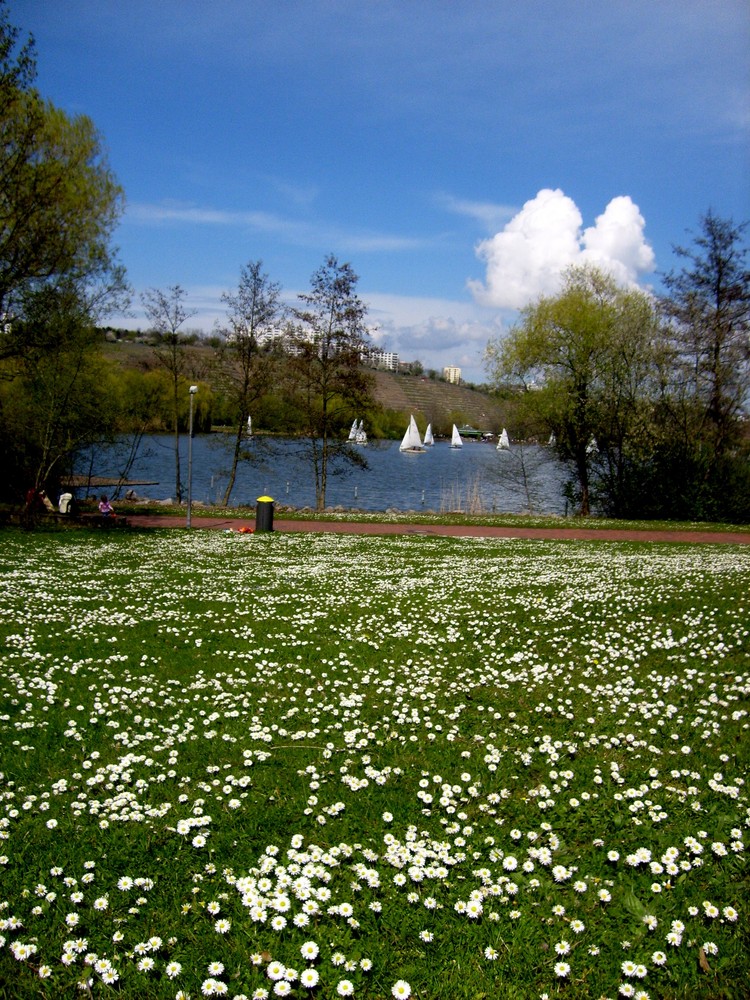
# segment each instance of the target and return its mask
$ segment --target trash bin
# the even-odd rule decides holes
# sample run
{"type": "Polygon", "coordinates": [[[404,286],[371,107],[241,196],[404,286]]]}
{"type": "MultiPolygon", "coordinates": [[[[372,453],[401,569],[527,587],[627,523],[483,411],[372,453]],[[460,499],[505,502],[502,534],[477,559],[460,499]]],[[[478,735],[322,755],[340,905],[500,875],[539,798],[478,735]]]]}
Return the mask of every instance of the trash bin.
{"type": "Polygon", "coordinates": [[[257,497],[256,506],[256,523],[255,528],[256,532],[269,531],[273,531],[274,499],[268,496],[257,497]]]}

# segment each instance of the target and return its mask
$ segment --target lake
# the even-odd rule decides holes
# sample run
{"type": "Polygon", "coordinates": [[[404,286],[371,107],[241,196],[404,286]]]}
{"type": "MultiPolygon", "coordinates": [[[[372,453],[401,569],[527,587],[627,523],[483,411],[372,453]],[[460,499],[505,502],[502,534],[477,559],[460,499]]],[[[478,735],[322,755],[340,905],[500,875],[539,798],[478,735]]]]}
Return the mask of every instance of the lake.
{"type": "MultiPolygon", "coordinates": [[[[508,451],[497,451],[494,443],[466,442],[460,450],[451,448],[448,441],[439,441],[421,454],[401,454],[398,441],[372,442],[360,450],[369,465],[368,470],[349,465],[328,477],[327,505],[375,511],[414,510],[517,513],[531,509],[538,513],[563,514],[566,508],[562,488],[567,472],[549,448],[534,445],[514,446],[508,451]]],[[[311,462],[304,456],[304,445],[297,439],[254,436],[246,441],[247,460],[240,463],[230,505],[253,505],[259,496],[270,496],[279,504],[301,508],[315,506],[314,480],[311,462]]],[[[232,436],[218,433],[193,437],[192,501],[213,504],[222,499],[231,465],[232,436]]],[[[168,435],[146,435],[128,477],[132,481],[155,481],[157,485],[135,487],[138,495],[161,501],[175,496],[173,439],[168,435]]],[[[124,442],[97,454],[94,475],[117,478],[122,469],[124,442]]],[[[187,494],[188,442],[186,434],[180,441],[183,501],[187,494]]]]}

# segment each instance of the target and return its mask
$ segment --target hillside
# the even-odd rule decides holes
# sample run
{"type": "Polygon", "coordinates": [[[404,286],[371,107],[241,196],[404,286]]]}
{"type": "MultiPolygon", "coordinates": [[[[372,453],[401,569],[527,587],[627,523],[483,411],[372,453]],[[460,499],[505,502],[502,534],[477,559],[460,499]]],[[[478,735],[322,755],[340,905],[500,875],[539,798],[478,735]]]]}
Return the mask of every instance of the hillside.
{"type": "MultiPolygon", "coordinates": [[[[498,433],[506,421],[499,403],[479,390],[421,376],[404,375],[373,370],[376,401],[385,409],[400,413],[406,421],[412,412],[422,428],[430,421],[438,433],[449,434],[451,423],[471,425],[484,432],[498,433]]],[[[134,368],[141,371],[148,370],[154,363],[152,349],[146,344],[121,341],[116,343],[108,342],[103,345],[105,357],[124,368],[134,368]]],[[[192,368],[197,373],[209,371],[214,352],[210,346],[196,345],[188,348],[188,354],[192,356],[192,368]]],[[[197,379],[204,377],[196,373],[197,379]]]]}
{"type": "Polygon", "coordinates": [[[376,382],[375,395],[379,404],[385,408],[405,414],[414,413],[420,424],[429,422],[438,427],[455,422],[460,424],[467,423],[485,432],[498,433],[504,423],[500,404],[480,391],[464,386],[460,386],[416,376],[399,375],[387,372],[375,371],[376,382]]]}

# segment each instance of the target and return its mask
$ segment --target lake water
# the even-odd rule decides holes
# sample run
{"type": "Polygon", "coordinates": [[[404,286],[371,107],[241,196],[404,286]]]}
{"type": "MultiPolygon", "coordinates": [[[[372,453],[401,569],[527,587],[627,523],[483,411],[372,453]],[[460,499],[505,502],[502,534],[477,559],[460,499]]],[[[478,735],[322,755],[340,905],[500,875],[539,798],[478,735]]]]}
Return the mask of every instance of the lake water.
{"type": "MultiPolygon", "coordinates": [[[[566,512],[561,488],[567,473],[548,448],[533,445],[513,446],[510,451],[497,451],[493,443],[466,442],[461,449],[452,449],[447,441],[439,441],[421,454],[401,454],[398,441],[373,442],[359,450],[368,463],[368,470],[349,465],[342,472],[329,472],[326,505],[375,511],[404,510],[458,511],[479,513],[532,511],[559,514],[566,512]]],[[[298,440],[255,436],[246,442],[248,460],[240,462],[230,505],[254,505],[258,496],[271,496],[278,504],[296,507],[315,507],[313,467],[304,454],[304,447],[298,440]]],[[[231,465],[232,437],[224,434],[196,435],[193,440],[192,501],[213,504],[222,499],[231,465]]],[[[146,436],[128,476],[131,481],[155,481],[157,485],[136,487],[136,494],[158,500],[173,498],[175,481],[173,439],[167,435],[146,436]]],[[[122,468],[122,448],[112,448],[97,455],[93,475],[117,478],[122,468]]],[[[188,442],[186,434],[181,441],[181,468],[184,500],[187,492],[188,442]]]]}

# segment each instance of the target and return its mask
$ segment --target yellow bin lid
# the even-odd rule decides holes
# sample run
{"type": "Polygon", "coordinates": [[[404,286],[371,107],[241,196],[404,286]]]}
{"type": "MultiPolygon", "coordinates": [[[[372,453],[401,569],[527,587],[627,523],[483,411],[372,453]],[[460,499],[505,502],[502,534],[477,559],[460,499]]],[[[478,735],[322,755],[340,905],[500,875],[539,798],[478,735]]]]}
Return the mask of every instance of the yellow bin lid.
{"type": "Polygon", "coordinates": [[[269,496],[262,496],[257,498],[257,502],[273,502],[273,498],[269,496]]]}

